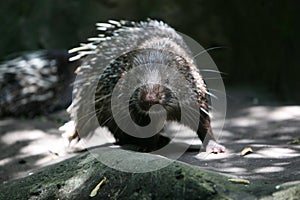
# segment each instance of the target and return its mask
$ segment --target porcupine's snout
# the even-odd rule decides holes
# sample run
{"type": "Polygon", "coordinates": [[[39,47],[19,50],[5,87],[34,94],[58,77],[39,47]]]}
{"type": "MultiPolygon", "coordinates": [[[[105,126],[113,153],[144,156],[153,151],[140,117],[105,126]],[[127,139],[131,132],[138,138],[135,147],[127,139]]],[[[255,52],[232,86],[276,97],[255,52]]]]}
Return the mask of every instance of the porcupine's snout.
{"type": "Polygon", "coordinates": [[[145,111],[149,111],[150,107],[156,104],[162,104],[163,88],[164,87],[159,84],[148,84],[150,85],[145,85],[140,87],[139,90],[139,100],[140,108],[145,111]]]}

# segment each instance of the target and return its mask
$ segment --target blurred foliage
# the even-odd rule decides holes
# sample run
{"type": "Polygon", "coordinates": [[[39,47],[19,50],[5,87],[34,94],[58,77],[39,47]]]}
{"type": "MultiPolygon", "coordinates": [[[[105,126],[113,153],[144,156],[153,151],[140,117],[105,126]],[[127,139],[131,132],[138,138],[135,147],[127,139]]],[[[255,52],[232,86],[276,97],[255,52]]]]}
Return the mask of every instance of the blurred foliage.
{"type": "Polygon", "coordinates": [[[300,14],[300,1],[268,1],[258,0],[254,1],[224,0],[215,1],[193,0],[121,0],[75,0],[71,1],[61,0],[11,0],[7,1],[1,0],[0,5],[1,38],[0,58],[14,52],[39,49],[66,49],[76,46],[81,42],[85,42],[86,38],[97,34],[94,26],[95,22],[111,19],[143,20],[147,18],[162,19],[177,30],[190,36],[206,48],[219,46],[227,48],[211,51],[210,53],[221,71],[227,73],[224,80],[228,84],[263,84],[273,90],[283,99],[300,100],[300,95],[297,91],[297,86],[300,86],[300,80],[298,76],[300,71],[299,65],[300,28],[299,24],[300,14]]]}

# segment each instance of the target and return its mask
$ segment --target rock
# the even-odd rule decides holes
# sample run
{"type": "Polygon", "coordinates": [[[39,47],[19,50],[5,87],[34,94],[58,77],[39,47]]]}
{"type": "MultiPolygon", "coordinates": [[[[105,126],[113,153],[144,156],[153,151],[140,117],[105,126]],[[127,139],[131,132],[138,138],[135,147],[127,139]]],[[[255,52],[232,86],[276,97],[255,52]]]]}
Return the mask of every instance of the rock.
{"type": "Polygon", "coordinates": [[[299,199],[300,193],[300,184],[297,185],[277,192],[275,192],[271,195],[264,198],[261,199],[263,200],[280,200],[285,199],[294,200],[299,199]]]}
{"type": "Polygon", "coordinates": [[[127,151],[118,149],[106,148],[97,148],[97,149],[87,152],[54,165],[48,166],[29,176],[16,180],[2,184],[0,188],[0,199],[88,199],[90,194],[101,181],[100,187],[96,193],[95,199],[198,199],[230,199],[234,197],[245,197],[254,198],[254,196],[246,191],[247,188],[243,185],[233,184],[228,181],[228,177],[203,170],[199,168],[177,161],[173,161],[157,155],[127,151]],[[125,172],[140,168],[161,169],[142,173],[131,173],[125,172]],[[110,160],[113,168],[106,166],[99,160],[100,158],[105,160],[110,160]],[[112,168],[124,169],[120,171],[112,168]]]}

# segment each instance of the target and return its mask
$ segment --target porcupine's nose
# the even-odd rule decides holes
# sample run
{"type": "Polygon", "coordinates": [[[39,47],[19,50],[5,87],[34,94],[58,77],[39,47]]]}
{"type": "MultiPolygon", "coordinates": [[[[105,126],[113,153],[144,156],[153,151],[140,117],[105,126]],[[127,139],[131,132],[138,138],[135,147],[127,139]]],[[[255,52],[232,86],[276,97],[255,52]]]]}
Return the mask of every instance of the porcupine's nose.
{"type": "Polygon", "coordinates": [[[160,103],[161,90],[161,86],[157,84],[155,85],[149,86],[145,86],[141,88],[140,98],[141,100],[140,104],[143,109],[145,110],[149,110],[151,106],[155,105],[160,103]]]}
{"type": "Polygon", "coordinates": [[[159,102],[158,95],[153,91],[151,91],[146,94],[145,95],[143,100],[144,102],[149,104],[150,105],[158,104],[159,102]]]}

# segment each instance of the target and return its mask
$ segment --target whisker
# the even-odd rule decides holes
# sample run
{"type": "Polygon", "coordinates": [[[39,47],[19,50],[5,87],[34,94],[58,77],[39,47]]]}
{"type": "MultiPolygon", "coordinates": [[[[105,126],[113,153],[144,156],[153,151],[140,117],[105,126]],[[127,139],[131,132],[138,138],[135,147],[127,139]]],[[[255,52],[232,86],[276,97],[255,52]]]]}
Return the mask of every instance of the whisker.
{"type": "Polygon", "coordinates": [[[228,75],[227,73],[216,70],[210,69],[200,69],[200,72],[209,72],[221,74],[228,75]]]}
{"type": "Polygon", "coordinates": [[[200,55],[209,51],[217,49],[224,49],[228,47],[222,46],[218,46],[216,47],[212,47],[204,50],[193,56],[193,58],[195,58],[200,55]]]}
{"type": "Polygon", "coordinates": [[[222,77],[203,77],[203,78],[205,81],[210,80],[222,80],[222,77]]]}

